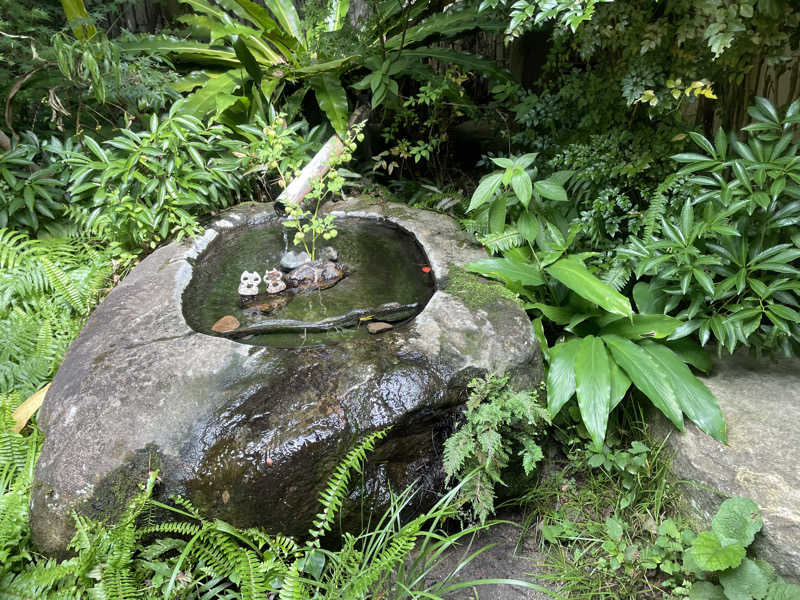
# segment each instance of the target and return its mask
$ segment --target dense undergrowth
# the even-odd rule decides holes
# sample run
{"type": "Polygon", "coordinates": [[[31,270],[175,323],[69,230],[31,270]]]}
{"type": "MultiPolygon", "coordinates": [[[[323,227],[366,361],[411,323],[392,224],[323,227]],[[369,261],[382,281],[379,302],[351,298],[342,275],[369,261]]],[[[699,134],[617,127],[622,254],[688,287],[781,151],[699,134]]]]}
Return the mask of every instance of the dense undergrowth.
{"type": "Polygon", "coordinates": [[[718,2],[550,1],[437,3],[391,0],[371,4],[357,22],[346,0],[309,0],[300,11],[289,0],[184,0],[186,12],[156,35],[111,34],[124,2],[101,6],[65,0],[63,7],[12,5],[0,17],[0,89],[6,99],[0,149],[0,598],[280,598],[438,597],[459,584],[426,579],[442,549],[465,540],[485,525],[443,528],[445,519],[487,521],[507,483],[529,515],[528,529],[546,551],[552,588],[570,598],[793,598],[799,592],[776,579],[768,566],[744,557],[748,539],[713,532],[724,561],[697,566],[697,547],[714,536],[694,533],[676,508],[664,457],[642,433],[630,434],[632,409],[649,400],[681,430],[685,416],[715,438],[725,440],[725,422],[713,396],[694,375],[712,365],[707,349],[795,355],[800,347],[800,160],[797,147],[799,11],[789,0],[718,2]],[[318,544],[340,504],[351,470],[358,472],[373,438],[364,441],[332,478],[319,522],[305,540],[291,540],[208,520],[180,498],[168,508],[152,499],[152,477],[118,524],[78,519],[73,558],[60,562],[39,556],[31,546],[26,511],[41,435],[20,405],[49,382],[92,307],[149,251],[167,240],[198,234],[205,219],[242,200],[272,201],[333,132],[344,134],[351,109],[363,103],[373,110],[352,164],[315,188],[315,200],[335,198],[346,185],[453,215],[484,244],[490,256],[469,268],[501,282],[528,312],[549,370],[541,390],[512,390],[502,375],[474,381],[464,417],[444,449],[444,468],[456,486],[430,512],[415,519],[401,514],[415,490],[399,492],[384,518],[360,534],[343,533],[329,548],[318,544]],[[521,74],[465,50],[489,36],[520,41],[521,74]],[[177,522],[158,525],[149,519],[154,508],[171,511],[177,522]],[[544,455],[548,442],[565,461],[555,471],[544,455]]]}

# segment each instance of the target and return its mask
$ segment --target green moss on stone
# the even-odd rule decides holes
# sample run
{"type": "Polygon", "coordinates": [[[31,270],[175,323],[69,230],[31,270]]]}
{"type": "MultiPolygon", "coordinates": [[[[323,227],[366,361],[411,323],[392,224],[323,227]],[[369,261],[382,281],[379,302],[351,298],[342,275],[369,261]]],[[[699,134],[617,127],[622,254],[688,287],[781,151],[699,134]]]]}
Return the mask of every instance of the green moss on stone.
{"type": "Polygon", "coordinates": [[[472,309],[484,308],[492,305],[502,298],[521,304],[517,295],[499,283],[486,279],[457,266],[450,266],[448,281],[444,291],[458,297],[472,309]]]}
{"type": "Polygon", "coordinates": [[[96,520],[111,522],[119,518],[127,507],[131,499],[141,491],[140,485],[146,481],[151,471],[161,470],[162,462],[158,447],[153,444],[149,444],[144,448],[138,450],[130,455],[122,465],[106,476],[95,486],[93,494],[91,498],[81,503],[78,509],[79,513],[96,520]]]}

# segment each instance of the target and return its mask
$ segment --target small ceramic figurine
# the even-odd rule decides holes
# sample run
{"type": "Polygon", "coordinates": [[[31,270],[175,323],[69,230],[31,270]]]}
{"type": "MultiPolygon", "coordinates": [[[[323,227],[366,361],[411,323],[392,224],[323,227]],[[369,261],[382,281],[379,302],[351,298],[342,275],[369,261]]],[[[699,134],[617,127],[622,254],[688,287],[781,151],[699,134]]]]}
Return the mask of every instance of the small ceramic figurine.
{"type": "Polygon", "coordinates": [[[267,286],[267,294],[276,294],[286,289],[286,284],[283,280],[283,274],[277,269],[268,270],[264,275],[264,280],[267,286]]]}
{"type": "Polygon", "coordinates": [[[240,278],[240,285],[238,289],[239,296],[254,296],[258,294],[259,285],[262,280],[260,275],[256,272],[243,271],[240,278]]]}

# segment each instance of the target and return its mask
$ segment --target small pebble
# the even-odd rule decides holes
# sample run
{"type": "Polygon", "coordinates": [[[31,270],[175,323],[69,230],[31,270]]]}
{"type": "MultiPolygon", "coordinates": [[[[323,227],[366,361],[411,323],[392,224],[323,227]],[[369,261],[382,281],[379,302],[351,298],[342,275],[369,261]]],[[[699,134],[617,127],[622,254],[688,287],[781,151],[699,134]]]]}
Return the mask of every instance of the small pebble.
{"type": "Polygon", "coordinates": [[[378,322],[371,322],[367,324],[367,331],[371,334],[376,334],[393,329],[393,327],[390,323],[376,321],[378,322]]]}
{"type": "Polygon", "coordinates": [[[236,329],[240,326],[240,322],[235,317],[230,315],[226,315],[221,318],[215,322],[211,329],[215,332],[222,333],[232,331],[236,329]]]}

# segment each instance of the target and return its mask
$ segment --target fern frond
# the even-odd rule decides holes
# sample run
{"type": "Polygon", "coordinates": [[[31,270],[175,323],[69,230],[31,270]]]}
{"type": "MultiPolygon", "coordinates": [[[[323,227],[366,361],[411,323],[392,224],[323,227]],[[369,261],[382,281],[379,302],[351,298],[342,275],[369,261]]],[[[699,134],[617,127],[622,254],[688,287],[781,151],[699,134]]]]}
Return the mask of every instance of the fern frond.
{"type": "Polygon", "coordinates": [[[47,258],[43,257],[40,259],[46,274],[50,283],[60,296],[66,300],[78,314],[85,314],[86,310],[86,303],[74,283],[65,272],[47,258]]]}
{"type": "Polygon", "coordinates": [[[516,229],[510,228],[506,228],[503,232],[487,234],[479,237],[479,241],[492,253],[498,253],[507,251],[513,248],[523,246],[525,241],[521,234],[516,229]]]}
{"type": "Polygon", "coordinates": [[[368,453],[373,451],[376,443],[387,435],[389,429],[382,429],[374,432],[366,437],[355,447],[345,457],[329,480],[326,488],[320,496],[319,501],[322,506],[322,511],[316,515],[316,519],[313,524],[313,528],[309,531],[310,537],[318,543],[318,539],[328,531],[346,496],[351,471],[361,472],[368,453]]]}
{"type": "Polygon", "coordinates": [[[625,287],[630,279],[632,272],[626,263],[620,261],[615,263],[601,278],[604,282],[618,291],[625,287]]]}

